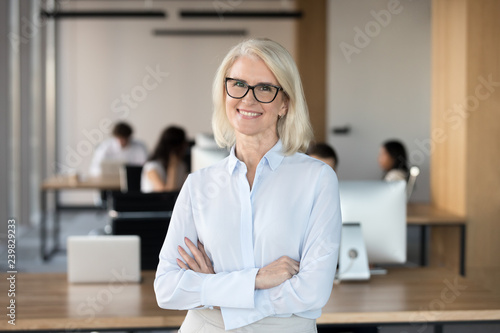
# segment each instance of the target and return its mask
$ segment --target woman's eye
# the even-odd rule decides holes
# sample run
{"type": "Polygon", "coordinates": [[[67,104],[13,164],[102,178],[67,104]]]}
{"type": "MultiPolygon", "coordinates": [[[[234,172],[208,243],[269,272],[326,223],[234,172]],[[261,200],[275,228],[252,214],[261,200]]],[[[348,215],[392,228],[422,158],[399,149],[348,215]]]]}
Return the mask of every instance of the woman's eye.
{"type": "Polygon", "coordinates": [[[235,81],[234,86],[242,88],[246,87],[246,84],[243,82],[239,81],[235,81]]]}
{"type": "Polygon", "coordinates": [[[265,92],[270,92],[272,89],[272,87],[268,85],[261,85],[259,88],[260,91],[265,92]]]}

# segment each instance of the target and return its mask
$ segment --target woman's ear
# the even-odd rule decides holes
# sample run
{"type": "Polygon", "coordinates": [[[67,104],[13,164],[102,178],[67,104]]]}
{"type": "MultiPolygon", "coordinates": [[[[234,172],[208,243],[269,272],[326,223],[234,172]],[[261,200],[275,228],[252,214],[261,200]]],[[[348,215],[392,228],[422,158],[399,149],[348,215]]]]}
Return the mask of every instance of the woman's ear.
{"type": "Polygon", "coordinates": [[[285,116],[287,114],[288,110],[289,98],[285,98],[283,101],[280,114],[283,116],[285,116]]]}

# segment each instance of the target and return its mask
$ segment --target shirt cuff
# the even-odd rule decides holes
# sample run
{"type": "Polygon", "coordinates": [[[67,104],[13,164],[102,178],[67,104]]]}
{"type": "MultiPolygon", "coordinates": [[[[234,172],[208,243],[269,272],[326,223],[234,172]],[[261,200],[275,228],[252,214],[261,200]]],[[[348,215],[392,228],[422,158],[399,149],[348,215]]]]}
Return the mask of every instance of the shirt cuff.
{"type": "Polygon", "coordinates": [[[276,315],[276,312],[273,303],[271,299],[271,294],[270,289],[262,289],[264,290],[259,290],[256,292],[255,303],[256,308],[266,317],[268,316],[272,316],[276,315]]]}
{"type": "Polygon", "coordinates": [[[231,330],[245,326],[260,320],[266,317],[273,316],[275,313],[273,305],[270,299],[269,289],[265,289],[261,290],[255,290],[255,307],[251,309],[222,307],[221,310],[226,330],[231,330]]]}
{"type": "Polygon", "coordinates": [[[204,279],[201,290],[201,301],[204,306],[216,306],[234,308],[254,308],[255,279],[259,268],[250,268],[244,270],[224,273],[210,274],[204,279]]]}

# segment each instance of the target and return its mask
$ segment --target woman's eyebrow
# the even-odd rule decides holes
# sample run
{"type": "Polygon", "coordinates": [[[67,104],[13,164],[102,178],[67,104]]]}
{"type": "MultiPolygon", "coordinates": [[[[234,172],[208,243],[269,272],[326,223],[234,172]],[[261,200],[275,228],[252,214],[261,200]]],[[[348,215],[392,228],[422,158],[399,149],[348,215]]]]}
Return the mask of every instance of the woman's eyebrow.
{"type": "Polygon", "coordinates": [[[268,82],[259,82],[261,83],[257,83],[261,85],[267,85],[275,86],[279,85],[274,83],[268,82]]]}
{"type": "Polygon", "coordinates": [[[247,81],[239,78],[237,77],[229,77],[234,80],[239,81],[246,83],[247,83],[247,81]]]}
{"type": "MultiPolygon", "coordinates": [[[[278,84],[270,82],[259,82],[255,85],[268,85],[277,86],[278,84]]],[[[246,80],[240,79],[236,77],[231,77],[231,79],[232,79],[243,82],[247,84],[249,83],[246,80]]]]}

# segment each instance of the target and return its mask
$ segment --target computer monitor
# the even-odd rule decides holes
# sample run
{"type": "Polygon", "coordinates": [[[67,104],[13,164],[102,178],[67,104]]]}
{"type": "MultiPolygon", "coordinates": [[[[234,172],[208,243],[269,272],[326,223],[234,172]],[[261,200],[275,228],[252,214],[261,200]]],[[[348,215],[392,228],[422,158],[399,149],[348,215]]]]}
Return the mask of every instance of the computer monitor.
{"type": "Polygon", "coordinates": [[[101,169],[101,176],[106,177],[119,177],[120,175],[120,170],[126,163],[126,161],[122,160],[121,160],[106,159],[102,161],[100,165],[101,169]]]}
{"type": "Polygon", "coordinates": [[[229,151],[226,149],[222,149],[218,147],[213,135],[200,133],[196,135],[195,140],[195,145],[191,149],[191,171],[193,172],[203,168],[207,167],[220,161],[227,157],[229,155],[229,151]]]}
{"type": "Polygon", "coordinates": [[[340,181],[339,185],[342,219],[343,223],[360,222],[369,262],[371,264],[400,264],[406,262],[406,181],[400,181],[388,182],[384,181],[340,181]]]}

